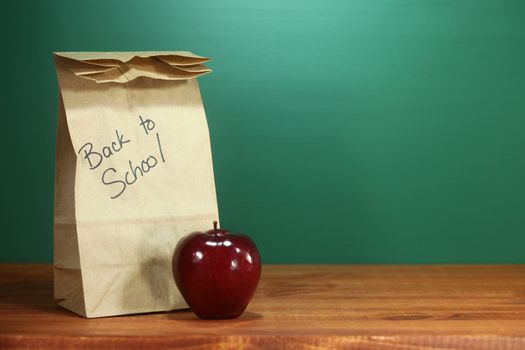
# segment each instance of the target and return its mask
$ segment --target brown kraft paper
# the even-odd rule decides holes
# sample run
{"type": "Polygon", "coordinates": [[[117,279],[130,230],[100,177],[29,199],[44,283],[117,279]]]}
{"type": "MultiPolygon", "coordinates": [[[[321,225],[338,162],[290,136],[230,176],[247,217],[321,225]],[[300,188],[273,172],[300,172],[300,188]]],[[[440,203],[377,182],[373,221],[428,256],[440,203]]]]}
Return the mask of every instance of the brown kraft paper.
{"type": "Polygon", "coordinates": [[[56,157],[54,222],[54,297],[58,304],[85,317],[95,317],[172,310],[187,307],[172,278],[171,261],[174,247],[179,239],[190,232],[207,230],[218,215],[209,133],[205,114],[196,77],[212,71],[202,64],[210,59],[187,52],[62,52],[54,54],[59,87],[56,157]]]}

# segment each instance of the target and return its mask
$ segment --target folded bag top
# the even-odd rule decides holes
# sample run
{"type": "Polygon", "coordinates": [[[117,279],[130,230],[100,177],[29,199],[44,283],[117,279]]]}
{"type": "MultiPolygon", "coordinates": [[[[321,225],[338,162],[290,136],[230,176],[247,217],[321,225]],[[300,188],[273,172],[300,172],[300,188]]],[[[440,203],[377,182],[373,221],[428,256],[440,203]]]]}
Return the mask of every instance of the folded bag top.
{"type": "Polygon", "coordinates": [[[182,80],[194,78],[210,72],[211,69],[202,64],[210,60],[209,58],[195,55],[190,52],[177,52],[63,52],[55,53],[55,56],[62,58],[68,69],[72,71],[75,75],[101,83],[109,82],[124,83],[128,82],[139,77],[146,77],[165,80],[182,80]]]}

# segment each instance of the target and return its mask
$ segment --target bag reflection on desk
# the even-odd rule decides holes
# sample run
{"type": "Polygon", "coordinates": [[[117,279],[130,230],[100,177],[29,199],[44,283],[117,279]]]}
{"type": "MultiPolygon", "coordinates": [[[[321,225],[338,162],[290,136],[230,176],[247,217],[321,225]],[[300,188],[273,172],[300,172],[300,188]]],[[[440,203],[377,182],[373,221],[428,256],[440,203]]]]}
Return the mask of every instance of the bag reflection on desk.
{"type": "Polygon", "coordinates": [[[187,233],[207,230],[218,216],[208,127],[196,77],[211,71],[201,64],[209,59],[186,52],[136,52],[94,53],[54,53],[59,88],[55,184],[54,233],[54,296],[57,304],[86,317],[93,317],[172,310],[187,307],[174,282],[171,271],[171,261],[173,250],[178,240],[187,233]]]}

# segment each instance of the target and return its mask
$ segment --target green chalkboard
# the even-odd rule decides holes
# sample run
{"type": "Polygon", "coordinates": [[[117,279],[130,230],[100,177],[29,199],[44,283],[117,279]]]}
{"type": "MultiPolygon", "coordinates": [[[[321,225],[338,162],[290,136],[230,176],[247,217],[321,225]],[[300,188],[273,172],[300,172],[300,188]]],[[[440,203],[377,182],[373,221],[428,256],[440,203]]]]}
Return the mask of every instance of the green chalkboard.
{"type": "Polygon", "coordinates": [[[2,33],[2,181],[3,191],[1,261],[52,261],[53,166],[57,89],[51,51],[186,50],[213,57],[213,73],[200,79],[212,141],[218,199],[223,227],[252,234],[266,263],[525,263],[525,2],[521,0],[437,0],[219,1],[26,1],[4,3],[0,23],[2,33]]]}

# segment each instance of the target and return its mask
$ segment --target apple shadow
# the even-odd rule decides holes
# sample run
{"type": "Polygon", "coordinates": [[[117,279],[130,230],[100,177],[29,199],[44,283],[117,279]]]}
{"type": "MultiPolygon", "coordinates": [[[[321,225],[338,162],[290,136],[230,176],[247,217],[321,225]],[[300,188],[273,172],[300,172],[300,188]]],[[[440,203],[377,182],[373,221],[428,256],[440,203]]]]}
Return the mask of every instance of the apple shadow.
{"type": "Polygon", "coordinates": [[[236,324],[243,323],[247,323],[259,320],[263,318],[262,314],[249,311],[245,311],[241,316],[237,318],[221,319],[201,319],[194,313],[189,309],[182,310],[178,310],[168,313],[168,317],[170,320],[177,321],[192,322],[204,324],[212,324],[219,323],[223,325],[225,323],[236,324]]]}
{"type": "Polygon", "coordinates": [[[121,308],[132,313],[144,313],[144,309],[149,302],[149,307],[154,307],[155,300],[166,300],[166,293],[169,293],[173,278],[171,271],[171,262],[161,249],[149,240],[144,239],[139,248],[135,253],[140,260],[138,269],[134,275],[130,275],[124,285],[120,298],[121,308]],[[144,300],[150,301],[145,305],[144,300]]]}

